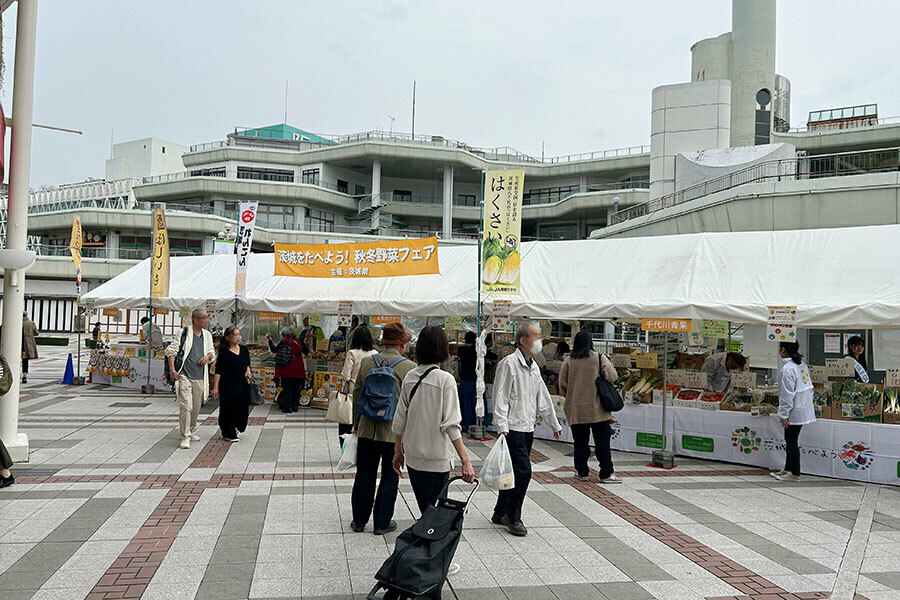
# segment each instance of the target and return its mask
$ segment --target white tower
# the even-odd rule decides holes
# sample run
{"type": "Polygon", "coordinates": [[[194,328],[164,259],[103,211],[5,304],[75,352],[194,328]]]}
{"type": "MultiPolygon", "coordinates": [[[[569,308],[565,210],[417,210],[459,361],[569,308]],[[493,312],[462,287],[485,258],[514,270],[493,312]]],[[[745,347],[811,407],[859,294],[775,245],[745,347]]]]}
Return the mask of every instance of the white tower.
{"type": "Polygon", "coordinates": [[[775,85],[776,39],[776,0],[732,0],[731,115],[731,146],[747,146],[769,142],[772,128],[773,101],[775,85]]]}

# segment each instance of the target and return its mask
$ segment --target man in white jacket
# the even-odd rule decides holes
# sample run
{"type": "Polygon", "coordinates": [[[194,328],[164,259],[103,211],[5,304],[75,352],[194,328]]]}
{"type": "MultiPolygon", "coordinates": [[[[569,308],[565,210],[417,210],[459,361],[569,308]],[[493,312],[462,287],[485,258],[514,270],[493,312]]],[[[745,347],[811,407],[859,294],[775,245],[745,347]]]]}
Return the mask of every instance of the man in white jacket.
{"type": "Polygon", "coordinates": [[[535,323],[527,322],[521,324],[517,330],[517,350],[498,363],[494,383],[494,423],[499,433],[505,435],[511,456],[515,478],[514,490],[500,490],[492,519],[492,523],[506,526],[510,533],[517,536],[527,536],[527,529],[521,521],[521,512],[532,472],[530,458],[537,415],[541,415],[553,429],[555,439],[559,439],[562,432],[551,398],[534,358],[542,349],[540,328],[535,323]]]}
{"type": "Polygon", "coordinates": [[[206,311],[199,309],[192,311],[192,326],[179,331],[174,342],[167,347],[165,352],[180,409],[179,414],[181,440],[180,449],[190,449],[190,440],[197,441],[201,438],[195,433],[200,407],[206,401],[209,391],[209,365],[215,361],[212,335],[207,328],[209,317],[206,311]],[[181,364],[176,367],[175,360],[181,350],[181,364]]]}

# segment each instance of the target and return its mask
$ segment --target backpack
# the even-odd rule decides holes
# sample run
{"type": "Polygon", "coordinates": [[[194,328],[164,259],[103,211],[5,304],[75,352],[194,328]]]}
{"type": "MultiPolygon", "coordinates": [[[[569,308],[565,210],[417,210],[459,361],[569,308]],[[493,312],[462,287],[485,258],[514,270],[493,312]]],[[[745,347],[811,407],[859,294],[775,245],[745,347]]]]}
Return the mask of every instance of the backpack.
{"type": "Polygon", "coordinates": [[[277,347],[274,360],[275,360],[276,365],[285,366],[289,364],[295,357],[291,346],[291,342],[286,342],[282,341],[277,347]]]}
{"type": "MultiPolygon", "coordinates": [[[[184,359],[184,345],[185,345],[188,328],[184,327],[182,332],[179,349],[174,359],[175,372],[179,372],[182,367],[184,359]]],[[[168,357],[165,357],[164,364],[164,377],[165,383],[174,388],[174,382],[171,381],[171,370],[169,364],[168,357]]]]}
{"type": "Polygon", "coordinates": [[[379,354],[373,356],[375,366],[366,376],[357,403],[357,409],[361,415],[378,422],[392,422],[398,401],[397,390],[398,378],[393,368],[406,359],[399,357],[386,364],[379,354]]]}

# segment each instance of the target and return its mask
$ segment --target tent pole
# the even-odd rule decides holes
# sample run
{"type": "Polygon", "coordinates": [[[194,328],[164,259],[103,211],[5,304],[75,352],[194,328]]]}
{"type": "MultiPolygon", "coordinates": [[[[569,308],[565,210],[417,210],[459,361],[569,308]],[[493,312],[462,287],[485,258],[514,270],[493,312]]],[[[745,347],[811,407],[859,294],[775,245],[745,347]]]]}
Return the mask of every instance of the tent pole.
{"type": "Polygon", "coordinates": [[[482,249],[484,202],[484,194],[485,172],[483,169],[481,175],[481,187],[482,197],[479,205],[480,209],[478,225],[477,246],[477,267],[478,271],[476,280],[477,284],[477,335],[480,336],[482,327],[481,285],[482,261],[482,249]]]}

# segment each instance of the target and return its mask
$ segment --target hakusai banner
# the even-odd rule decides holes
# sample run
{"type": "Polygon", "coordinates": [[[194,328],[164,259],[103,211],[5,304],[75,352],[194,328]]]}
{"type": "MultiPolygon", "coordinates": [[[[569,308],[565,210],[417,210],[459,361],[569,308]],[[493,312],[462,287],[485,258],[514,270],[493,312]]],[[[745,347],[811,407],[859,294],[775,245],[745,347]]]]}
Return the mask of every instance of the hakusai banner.
{"type": "Polygon", "coordinates": [[[487,171],[485,175],[483,195],[482,272],[482,291],[487,294],[520,295],[520,278],[521,258],[520,254],[521,234],[522,198],[524,187],[524,170],[507,170],[503,171],[487,171]]]}
{"type": "Polygon", "coordinates": [[[324,278],[390,277],[398,276],[439,274],[439,267],[436,237],[431,238],[339,244],[275,244],[275,257],[274,274],[278,276],[290,276],[324,278]]]}
{"type": "Polygon", "coordinates": [[[244,297],[246,293],[246,283],[248,258],[250,253],[258,205],[256,201],[246,203],[239,203],[238,220],[238,233],[236,258],[235,297],[244,297]]]}

